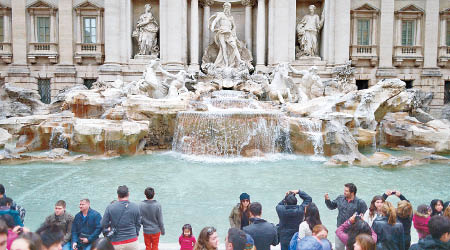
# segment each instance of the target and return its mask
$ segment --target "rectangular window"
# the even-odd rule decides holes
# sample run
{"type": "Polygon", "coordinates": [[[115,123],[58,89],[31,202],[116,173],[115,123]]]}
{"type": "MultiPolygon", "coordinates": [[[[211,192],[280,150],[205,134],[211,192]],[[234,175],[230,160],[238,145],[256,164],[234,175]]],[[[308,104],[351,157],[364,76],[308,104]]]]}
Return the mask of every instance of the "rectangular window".
{"type": "Polygon", "coordinates": [[[94,79],[84,79],[84,80],[83,84],[89,89],[91,89],[93,85],[93,83],[94,83],[98,80],[94,79]]]}
{"type": "Polygon", "coordinates": [[[41,97],[41,100],[43,103],[50,104],[51,100],[51,92],[50,79],[38,79],[38,91],[41,97]]]}
{"type": "Polygon", "coordinates": [[[50,17],[36,17],[36,23],[37,37],[37,41],[40,43],[49,43],[50,41],[50,17]]]}
{"type": "Polygon", "coordinates": [[[448,19],[447,22],[447,27],[446,25],[447,29],[446,42],[447,47],[448,46],[450,46],[450,19],[448,19]]]}
{"type": "Polygon", "coordinates": [[[357,26],[357,44],[360,45],[370,45],[370,20],[368,19],[358,19],[357,26]]]}
{"type": "Polygon", "coordinates": [[[444,104],[450,103],[450,81],[445,81],[444,94],[444,104]]]}
{"type": "Polygon", "coordinates": [[[403,20],[402,23],[402,46],[411,46],[415,45],[414,37],[415,35],[415,20],[403,20]]]}
{"type": "Polygon", "coordinates": [[[369,80],[356,80],[356,83],[358,90],[367,89],[369,88],[369,80]]]}
{"type": "Polygon", "coordinates": [[[0,16],[0,42],[3,42],[4,40],[4,20],[3,16],[0,16]]]}
{"type": "Polygon", "coordinates": [[[406,89],[410,89],[413,88],[413,80],[403,80],[406,84],[406,89]]]}
{"type": "Polygon", "coordinates": [[[83,19],[83,23],[84,33],[83,31],[84,37],[84,43],[96,43],[96,17],[84,17],[83,19]]]}

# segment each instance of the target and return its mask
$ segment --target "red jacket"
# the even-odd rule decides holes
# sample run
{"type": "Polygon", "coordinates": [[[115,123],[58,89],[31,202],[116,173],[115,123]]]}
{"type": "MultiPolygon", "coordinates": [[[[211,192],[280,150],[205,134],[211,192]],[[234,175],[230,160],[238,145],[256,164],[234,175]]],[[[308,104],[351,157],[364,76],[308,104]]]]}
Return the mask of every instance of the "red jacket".
{"type": "Polygon", "coordinates": [[[418,233],[420,239],[424,238],[428,235],[429,235],[428,225],[429,219],[430,221],[431,216],[429,216],[425,217],[417,214],[414,214],[413,219],[413,224],[418,233]]]}
{"type": "Polygon", "coordinates": [[[183,236],[185,235],[181,235],[179,238],[179,243],[181,247],[180,249],[183,250],[192,250],[196,242],[196,240],[194,236],[186,237],[183,236]]]}

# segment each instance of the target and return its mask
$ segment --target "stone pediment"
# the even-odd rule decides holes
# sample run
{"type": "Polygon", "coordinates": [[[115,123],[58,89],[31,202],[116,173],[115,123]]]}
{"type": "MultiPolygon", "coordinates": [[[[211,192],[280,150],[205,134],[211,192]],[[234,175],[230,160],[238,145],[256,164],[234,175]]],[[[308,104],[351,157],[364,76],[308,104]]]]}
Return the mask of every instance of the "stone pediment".
{"type": "Polygon", "coordinates": [[[450,14],[450,8],[447,8],[447,9],[440,11],[440,14],[450,14]]]}
{"type": "Polygon", "coordinates": [[[57,9],[57,6],[55,6],[49,2],[48,2],[44,0],[38,0],[33,2],[26,7],[29,9],[57,9]]]}
{"type": "Polygon", "coordinates": [[[85,1],[79,4],[74,7],[75,9],[92,10],[96,10],[103,9],[103,7],[99,6],[92,2],[88,0],[85,1]]]}
{"type": "Polygon", "coordinates": [[[424,13],[424,10],[420,8],[413,4],[409,4],[411,5],[408,5],[404,7],[397,11],[399,13],[424,13]]]}
{"type": "Polygon", "coordinates": [[[352,10],[352,12],[374,12],[378,13],[379,11],[379,9],[371,5],[366,3],[366,4],[363,5],[359,7],[352,10]]]}

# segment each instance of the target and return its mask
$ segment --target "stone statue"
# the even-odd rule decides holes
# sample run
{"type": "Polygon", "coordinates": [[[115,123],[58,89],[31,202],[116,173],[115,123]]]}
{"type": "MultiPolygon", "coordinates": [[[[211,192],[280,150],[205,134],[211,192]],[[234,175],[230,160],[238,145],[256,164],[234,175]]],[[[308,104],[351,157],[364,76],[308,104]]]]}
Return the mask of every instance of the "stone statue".
{"type": "Polygon", "coordinates": [[[253,58],[250,51],[246,47],[244,43],[237,39],[235,22],[233,16],[231,16],[231,5],[228,1],[223,4],[224,10],[223,12],[219,12],[211,16],[209,20],[209,29],[215,33],[214,40],[205,50],[202,59],[202,63],[201,67],[203,72],[212,77],[216,77],[216,73],[222,74],[223,68],[231,68],[240,70],[244,65],[250,73],[254,70],[252,63],[253,58]]]}
{"type": "Polygon", "coordinates": [[[189,82],[194,83],[196,82],[190,74],[183,70],[180,71],[176,74],[172,74],[160,67],[162,74],[169,78],[173,79],[172,80],[170,84],[167,85],[169,86],[168,93],[166,97],[167,98],[176,98],[180,95],[187,93],[188,93],[188,89],[187,89],[185,84],[189,82]]]}
{"type": "Polygon", "coordinates": [[[309,70],[297,70],[291,66],[290,67],[291,71],[294,73],[302,76],[300,83],[297,86],[296,92],[297,96],[297,101],[300,103],[323,95],[323,84],[319,75],[318,74],[318,70],[316,66],[312,66],[309,70]]]}
{"type": "Polygon", "coordinates": [[[307,56],[308,57],[314,57],[318,56],[318,51],[319,47],[318,40],[318,36],[319,32],[323,25],[324,21],[324,13],[322,13],[321,19],[315,12],[316,7],[313,5],[309,5],[309,14],[305,15],[302,19],[297,25],[297,38],[299,45],[299,52],[297,53],[297,57],[307,56]]]}
{"type": "Polygon", "coordinates": [[[156,73],[156,69],[161,67],[159,59],[152,59],[147,66],[143,74],[143,79],[140,79],[137,83],[138,89],[147,95],[152,98],[159,99],[164,98],[168,94],[168,90],[169,86],[166,85],[158,80],[156,73]]]}
{"type": "Polygon", "coordinates": [[[145,8],[145,13],[140,16],[137,22],[136,28],[133,32],[132,36],[138,41],[139,47],[139,51],[138,55],[150,55],[158,58],[159,51],[158,40],[157,35],[159,27],[151,11],[151,5],[146,3],[145,8]]]}
{"type": "Polygon", "coordinates": [[[269,97],[271,101],[278,101],[283,104],[287,101],[284,100],[286,99],[290,102],[294,102],[293,97],[291,94],[294,84],[293,80],[289,76],[290,65],[287,63],[279,63],[274,69],[273,74],[273,78],[271,82],[267,87],[267,92],[269,97]]]}
{"type": "Polygon", "coordinates": [[[214,64],[217,66],[232,67],[238,66],[242,62],[240,54],[237,47],[237,41],[238,41],[235,28],[235,24],[233,16],[231,16],[231,3],[225,2],[223,6],[224,8],[224,12],[219,12],[212,16],[209,21],[210,25],[210,30],[215,33],[214,43],[215,42],[219,48],[219,54],[218,54],[214,64]]]}

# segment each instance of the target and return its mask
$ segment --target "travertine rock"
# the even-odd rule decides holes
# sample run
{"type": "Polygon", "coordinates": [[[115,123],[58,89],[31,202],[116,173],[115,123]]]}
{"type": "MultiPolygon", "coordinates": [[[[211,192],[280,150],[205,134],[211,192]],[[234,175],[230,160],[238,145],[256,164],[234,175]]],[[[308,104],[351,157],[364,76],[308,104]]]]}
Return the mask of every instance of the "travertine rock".
{"type": "Polygon", "coordinates": [[[8,131],[4,129],[0,128],[0,149],[4,148],[5,144],[12,139],[12,135],[8,133],[8,131]]]}

